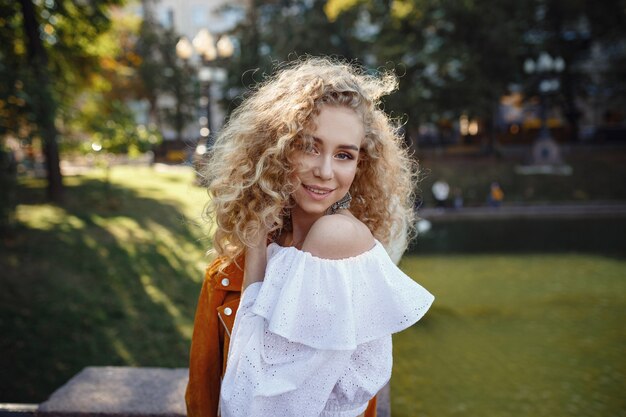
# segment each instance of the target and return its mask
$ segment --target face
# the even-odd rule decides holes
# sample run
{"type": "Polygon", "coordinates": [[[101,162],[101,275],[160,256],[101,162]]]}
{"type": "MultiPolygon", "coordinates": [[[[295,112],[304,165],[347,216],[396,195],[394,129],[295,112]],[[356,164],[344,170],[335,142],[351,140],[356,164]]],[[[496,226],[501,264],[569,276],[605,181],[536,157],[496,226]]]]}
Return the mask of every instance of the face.
{"type": "Polygon", "coordinates": [[[322,108],[314,123],[315,130],[307,133],[313,137],[312,147],[296,151],[294,159],[296,166],[295,174],[299,180],[300,184],[293,194],[296,205],[292,213],[300,212],[307,215],[322,216],[331,205],[339,200],[348,192],[356,174],[359,157],[359,151],[365,135],[362,121],[355,111],[346,107],[326,105],[322,108]]]}

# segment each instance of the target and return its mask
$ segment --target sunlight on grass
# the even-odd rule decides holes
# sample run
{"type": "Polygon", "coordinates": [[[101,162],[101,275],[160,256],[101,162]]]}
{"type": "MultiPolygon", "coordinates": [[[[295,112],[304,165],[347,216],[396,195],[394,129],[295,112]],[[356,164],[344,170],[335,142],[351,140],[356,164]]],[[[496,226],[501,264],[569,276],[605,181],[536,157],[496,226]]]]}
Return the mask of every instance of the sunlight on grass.
{"type": "Polygon", "coordinates": [[[133,356],[128,349],[124,342],[120,340],[116,332],[110,329],[107,329],[106,334],[108,338],[110,343],[117,355],[123,359],[125,364],[132,366],[137,366],[139,363],[133,356]]]}
{"type": "Polygon", "coordinates": [[[135,189],[140,196],[159,199],[172,199],[182,208],[188,221],[195,226],[202,226],[204,223],[201,217],[202,210],[208,200],[207,190],[193,185],[194,174],[191,168],[186,169],[182,167],[173,172],[161,172],[148,167],[121,167],[113,168],[111,175],[111,183],[135,189]]]}
{"type": "Polygon", "coordinates": [[[132,243],[141,242],[145,242],[147,239],[146,231],[140,226],[138,222],[131,218],[123,216],[119,216],[115,217],[110,217],[106,219],[101,219],[95,222],[105,229],[121,244],[128,243],[128,249],[133,255],[134,249],[132,243]]]}
{"type": "Polygon", "coordinates": [[[207,259],[203,258],[198,262],[198,245],[196,242],[192,243],[187,241],[181,241],[174,236],[167,228],[153,221],[148,221],[147,225],[155,237],[158,236],[158,240],[163,243],[157,247],[157,252],[165,258],[178,270],[185,270],[193,277],[197,277],[196,282],[201,282],[204,275],[195,273],[198,269],[202,270],[206,267],[207,259]]]}
{"type": "Polygon", "coordinates": [[[17,205],[16,214],[17,221],[25,225],[30,228],[42,230],[50,230],[54,228],[58,228],[63,231],[77,230],[85,228],[85,222],[76,216],[69,214],[62,208],[46,204],[38,206],[22,205],[17,205]]]}
{"type": "Polygon", "coordinates": [[[0,343],[0,367],[7,376],[0,379],[0,402],[40,402],[85,366],[112,365],[183,367],[187,365],[196,302],[206,266],[210,260],[205,254],[211,243],[206,232],[211,227],[200,219],[207,197],[205,191],[193,185],[193,175],[190,169],[176,169],[171,172],[160,172],[147,168],[116,167],[111,172],[111,183],[105,183],[103,173],[97,170],[85,176],[65,178],[66,198],[61,207],[45,203],[44,181],[21,179],[18,213],[19,235],[9,246],[0,251],[0,266],[4,271],[0,296],[0,328],[5,336],[0,343]]]}
{"type": "Polygon", "coordinates": [[[183,316],[178,308],[165,293],[155,286],[151,278],[147,275],[143,274],[140,278],[145,291],[154,302],[163,306],[172,317],[174,320],[181,335],[188,340],[191,340],[191,337],[193,329],[193,321],[183,316]]]}

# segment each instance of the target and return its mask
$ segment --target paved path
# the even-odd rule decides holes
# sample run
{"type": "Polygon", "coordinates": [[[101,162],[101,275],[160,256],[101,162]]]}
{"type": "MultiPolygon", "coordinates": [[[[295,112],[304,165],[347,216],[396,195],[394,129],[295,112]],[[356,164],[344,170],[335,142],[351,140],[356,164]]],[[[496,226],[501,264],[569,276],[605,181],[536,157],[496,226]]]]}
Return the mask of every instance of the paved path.
{"type": "Polygon", "coordinates": [[[578,218],[601,217],[626,217],[626,202],[589,202],[591,203],[569,204],[521,205],[504,205],[500,207],[468,207],[459,209],[445,208],[423,208],[418,211],[418,216],[427,220],[442,221],[469,220],[504,219],[529,218],[578,218]]]}

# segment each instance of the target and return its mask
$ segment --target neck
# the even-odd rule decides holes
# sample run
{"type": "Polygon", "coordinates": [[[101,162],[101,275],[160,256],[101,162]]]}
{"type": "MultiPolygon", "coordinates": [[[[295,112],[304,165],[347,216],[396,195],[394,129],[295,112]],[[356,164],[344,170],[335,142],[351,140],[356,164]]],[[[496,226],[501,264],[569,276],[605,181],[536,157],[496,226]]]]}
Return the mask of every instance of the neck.
{"type": "Polygon", "coordinates": [[[303,242],[307,235],[314,222],[325,214],[310,214],[302,212],[299,207],[294,207],[291,214],[292,228],[292,232],[293,242],[297,242],[300,244],[303,242]]]}

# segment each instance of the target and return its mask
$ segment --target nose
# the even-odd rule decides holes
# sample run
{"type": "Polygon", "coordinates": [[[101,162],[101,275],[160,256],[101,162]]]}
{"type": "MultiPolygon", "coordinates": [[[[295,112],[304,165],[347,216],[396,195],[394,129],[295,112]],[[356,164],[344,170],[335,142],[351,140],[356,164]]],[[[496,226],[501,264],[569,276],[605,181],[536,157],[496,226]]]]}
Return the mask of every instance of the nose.
{"type": "Polygon", "coordinates": [[[333,178],[333,174],[332,159],[329,157],[319,157],[316,164],[314,168],[314,175],[324,180],[329,180],[333,178]]]}

